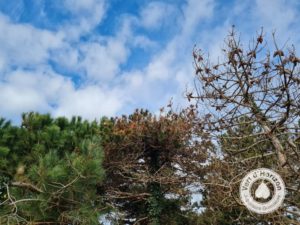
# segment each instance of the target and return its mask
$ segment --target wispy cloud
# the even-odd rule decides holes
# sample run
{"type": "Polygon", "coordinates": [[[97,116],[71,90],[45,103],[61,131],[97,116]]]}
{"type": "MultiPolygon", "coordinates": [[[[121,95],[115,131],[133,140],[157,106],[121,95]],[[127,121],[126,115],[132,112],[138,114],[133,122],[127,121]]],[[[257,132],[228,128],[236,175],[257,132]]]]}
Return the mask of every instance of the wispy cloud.
{"type": "Polygon", "coordinates": [[[140,19],[139,21],[141,26],[148,29],[158,29],[162,27],[163,26],[169,26],[168,22],[169,22],[171,18],[173,18],[173,22],[176,22],[176,16],[175,18],[176,8],[172,5],[173,4],[156,1],[157,2],[152,2],[148,3],[145,7],[143,7],[140,13],[140,19]]]}
{"type": "Polygon", "coordinates": [[[101,22],[105,15],[106,6],[106,2],[103,0],[63,0],[63,5],[67,10],[71,12],[72,15],[68,21],[64,25],[61,29],[68,35],[65,37],[75,40],[79,38],[83,35],[91,31],[96,26],[101,22]]]}

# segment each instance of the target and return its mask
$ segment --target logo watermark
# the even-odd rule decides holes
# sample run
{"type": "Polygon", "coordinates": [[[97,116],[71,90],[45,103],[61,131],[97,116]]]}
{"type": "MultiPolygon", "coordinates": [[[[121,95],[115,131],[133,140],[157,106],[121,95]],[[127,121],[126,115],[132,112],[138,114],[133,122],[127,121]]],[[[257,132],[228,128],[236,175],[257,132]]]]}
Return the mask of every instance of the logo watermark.
{"type": "Polygon", "coordinates": [[[278,209],[282,204],[285,197],[285,185],[280,175],[272,170],[265,168],[261,168],[250,171],[243,179],[240,184],[240,198],[243,203],[249,210],[258,214],[267,214],[272,212],[278,209]]]}

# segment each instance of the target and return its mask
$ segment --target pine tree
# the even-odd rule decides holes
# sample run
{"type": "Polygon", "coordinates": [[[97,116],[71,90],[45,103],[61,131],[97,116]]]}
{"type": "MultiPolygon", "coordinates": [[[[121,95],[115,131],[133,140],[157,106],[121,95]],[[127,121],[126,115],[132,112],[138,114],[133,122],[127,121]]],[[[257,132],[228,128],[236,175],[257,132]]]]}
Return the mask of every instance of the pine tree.
{"type": "Polygon", "coordinates": [[[14,224],[22,223],[44,224],[48,223],[67,224],[98,224],[99,216],[102,212],[103,204],[102,197],[97,192],[97,185],[103,182],[105,174],[102,164],[104,155],[101,146],[101,140],[98,134],[98,127],[96,123],[90,123],[75,117],[70,121],[65,118],[52,119],[49,115],[42,115],[35,113],[23,114],[23,119],[21,127],[16,127],[0,121],[3,125],[0,126],[0,136],[1,156],[1,171],[2,175],[1,186],[1,191],[2,203],[0,207],[0,218],[1,224],[7,223],[14,224]]]}
{"type": "Polygon", "coordinates": [[[147,111],[141,110],[137,110],[134,114],[117,119],[106,124],[110,127],[113,122],[111,133],[112,133],[111,139],[105,145],[105,159],[104,166],[107,172],[107,179],[105,185],[106,193],[117,213],[119,213],[119,222],[129,224],[149,224],[153,225],[166,224],[189,224],[189,220],[187,216],[190,211],[189,200],[192,194],[185,188],[195,181],[193,173],[200,168],[199,164],[205,159],[206,144],[204,144],[205,138],[199,143],[194,143],[191,138],[192,134],[192,111],[189,110],[181,114],[177,114],[171,112],[164,116],[154,116],[147,111]]]}
{"type": "Polygon", "coordinates": [[[207,174],[203,178],[202,182],[204,186],[204,204],[207,209],[205,217],[214,213],[220,216],[221,220],[213,220],[211,224],[298,224],[300,217],[300,207],[298,199],[299,195],[300,172],[299,161],[299,148],[296,141],[299,136],[299,127],[297,123],[299,119],[300,98],[299,91],[300,86],[299,59],[294,48],[279,48],[273,33],[274,49],[266,49],[267,45],[262,30],[254,40],[249,44],[249,48],[244,47],[233,28],[226,40],[224,50],[224,61],[214,62],[205,57],[201,50],[194,50],[194,58],[197,80],[196,84],[197,94],[189,93],[188,98],[198,100],[197,105],[207,105],[206,115],[199,116],[199,129],[207,132],[215,141],[217,151],[212,152],[207,169],[207,174]],[[279,173],[283,179],[287,188],[287,192],[284,203],[280,209],[273,213],[262,216],[250,214],[239,199],[239,184],[243,176],[253,168],[267,167],[279,173]]]}

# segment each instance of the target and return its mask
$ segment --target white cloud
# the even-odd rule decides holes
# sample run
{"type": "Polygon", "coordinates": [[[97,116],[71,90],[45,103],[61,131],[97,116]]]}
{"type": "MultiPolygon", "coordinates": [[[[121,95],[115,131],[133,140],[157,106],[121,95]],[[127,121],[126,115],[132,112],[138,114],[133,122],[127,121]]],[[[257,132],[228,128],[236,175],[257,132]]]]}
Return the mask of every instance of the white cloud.
{"type": "Polygon", "coordinates": [[[268,0],[262,1],[256,0],[255,3],[255,8],[253,12],[253,14],[257,16],[257,19],[261,22],[267,27],[273,29],[278,29],[281,31],[280,32],[288,30],[290,24],[293,23],[298,15],[290,1],[278,0],[268,0]]]}
{"type": "Polygon", "coordinates": [[[71,11],[75,13],[79,13],[79,14],[86,11],[87,12],[89,12],[93,10],[93,8],[99,4],[101,5],[105,2],[101,0],[100,1],[96,0],[65,0],[64,3],[65,7],[71,11]]]}
{"type": "MultiPolygon", "coordinates": [[[[170,4],[169,4],[162,2],[156,1],[158,2],[151,2],[143,8],[140,14],[141,19],[140,24],[144,27],[148,29],[157,29],[159,28],[166,23],[166,20],[170,20],[170,18],[175,11],[175,8],[170,4]]],[[[174,18],[173,21],[174,23],[174,18]]]]}
{"type": "Polygon", "coordinates": [[[98,37],[97,40],[79,43],[73,45],[66,43],[64,47],[58,50],[53,54],[52,59],[54,61],[60,66],[86,79],[90,82],[97,82],[110,81],[119,73],[121,65],[126,62],[129,54],[129,50],[124,42],[121,38],[104,37],[98,37]]]}
{"type": "Polygon", "coordinates": [[[67,35],[66,37],[71,40],[77,40],[80,36],[89,32],[96,26],[101,22],[105,15],[106,9],[106,4],[105,0],[65,0],[64,5],[73,15],[73,19],[69,23],[62,27],[62,29],[67,35]]]}
{"type": "Polygon", "coordinates": [[[132,42],[131,44],[135,47],[141,48],[145,50],[152,48],[153,49],[158,47],[158,44],[147,37],[143,35],[137,35],[132,38],[132,42]]]}
{"type": "Polygon", "coordinates": [[[80,56],[79,49],[78,49],[67,44],[62,48],[52,53],[52,60],[54,61],[61,66],[68,70],[73,72],[77,71],[77,73],[79,73],[78,68],[78,64],[80,56]]]}
{"type": "Polygon", "coordinates": [[[51,110],[51,104],[55,104],[59,97],[65,93],[63,92],[70,90],[72,86],[71,81],[50,71],[47,72],[43,71],[27,71],[17,70],[6,74],[6,76],[0,82],[0,102],[5,103],[5,107],[1,107],[1,114],[3,114],[10,117],[19,115],[23,112],[34,110],[44,112],[51,110]]]}
{"type": "Polygon", "coordinates": [[[136,90],[140,90],[140,89],[144,83],[145,85],[145,79],[144,81],[145,75],[144,77],[141,71],[132,71],[128,73],[123,73],[124,81],[127,86],[131,88],[128,88],[132,91],[136,90]]]}
{"type": "Polygon", "coordinates": [[[202,20],[212,17],[214,12],[215,2],[214,0],[200,0],[202,1],[194,0],[187,0],[187,3],[184,9],[183,35],[190,34],[194,32],[195,32],[197,26],[201,21],[202,20]]]}
{"type": "Polygon", "coordinates": [[[82,60],[79,60],[78,65],[78,70],[84,70],[88,79],[95,81],[107,81],[111,80],[116,76],[119,71],[120,65],[125,62],[127,58],[128,52],[124,44],[121,40],[111,38],[106,40],[105,39],[105,43],[97,42],[91,42],[80,45],[79,44],[79,48],[82,60]]]}
{"type": "Polygon", "coordinates": [[[64,93],[58,101],[60,105],[54,110],[53,114],[56,116],[65,116],[70,117],[74,115],[80,115],[84,118],[92,120],[94,119],[98,119],[103,116],[107,115],[111,116],[115,115],[123,106],[124,100],[122,96],[119,91],[113,90],[104,90],[97,86],[92,85],[82,88],[76,90],[74,89],[66,93],[64,93]]]}
{"type": "Polygon", "coordinates": [[[50,112],[55,116],[65,116],[70,117],[74,115],[80,115],[87,119],[92,120],[96,118],[98,119],[102,116],[107,115],[115,115],[121,108],[126,100],[125,96],[121,95],[118,90],[113,90],[98,86],[92,85],[87,86],[76,89],[72,81],[62,76],[51,71],[26,71],[18,70],[7,74],[0,82],[0,102],[5,103],[5,107],[1,107],[1,116],[5,116],[9,118],[19,116],[21,113],[31,111],[46,112],[50,112]]]}
{"type": "Polygon", "coordinates": [[[279,47],[283,47],[284,43],[288,41],[287,45],[289,46],[293,44],[298,48],[300,47],[299,26],[300,19],[298,15],[299,15],[299,1],[289,0],[291,1],[281,0],[275,0],[273,1],[267,0],[265,1],[256,1],[254,7],[252,11],[252,26],[259,30],[260,25],[264,27],[264,31],[268,34],[267,38],[270,45],[268,46],[273,46],[273,41],[271,37],[271,32],[276,31],[276,40],[278,43],[279,47]]]}
{"type": "Polygon", "coordinates": [[[21,24],[23,25],[13,23],[6,17],[0,14],[0,33],[4,35],[0,35],[0,44],[1,42],[0,51],[0,64],[3,70],[5,66],[15,65],[19,66],[38,65],[47,61],[49,57],[49,50],[56,49],[60,48],[63,44],[63,36],[59,33],[55,33],[45,30],[37,29],[30,25],[26,24],[21,24]]]}

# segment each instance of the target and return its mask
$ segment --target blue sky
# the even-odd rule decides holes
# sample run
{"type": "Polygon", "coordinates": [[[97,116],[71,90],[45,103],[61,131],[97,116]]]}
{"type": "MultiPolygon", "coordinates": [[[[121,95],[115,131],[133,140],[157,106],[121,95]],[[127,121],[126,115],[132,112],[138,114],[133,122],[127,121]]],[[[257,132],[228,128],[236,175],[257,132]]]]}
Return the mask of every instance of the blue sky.
{"type": "Polygon", "coordinates": [[[131,113],[135,108],[146,108],[155,113],[172,98],[175,106],[179,108],[184,107],[187,103],[183,96],[184,90],[193,88],[193,80],[192,49],[195,44],[209,54],[214,61],[220,54],[224,39],[233,23],[241,34],[241,39],[247,43],[263,25],[268,40],[272,31],[276,30],[279,44],[283,44],[287,41],[299,46],[300,2],[296,0],[245,0],[241,1],[209,0],[53,0],[0,0],[0,116],[19,122],[21,112],[36,111],[43,113],[49,112],[54,116],[66,116],[79,115],[90,120],[104,116],[112,116],[131,113]]]}

